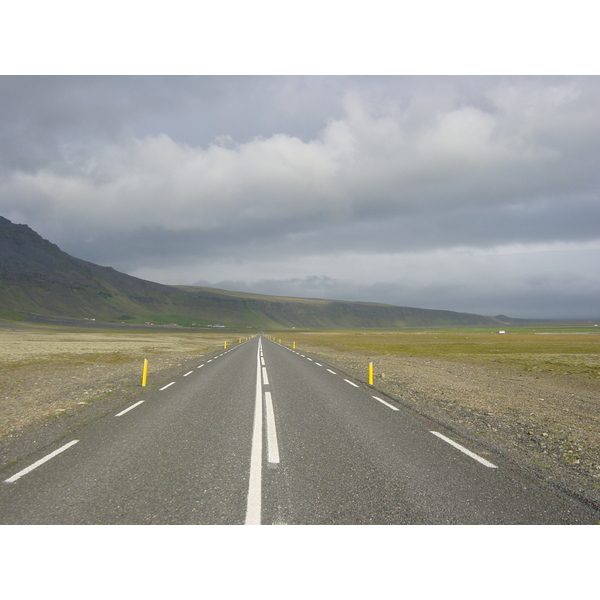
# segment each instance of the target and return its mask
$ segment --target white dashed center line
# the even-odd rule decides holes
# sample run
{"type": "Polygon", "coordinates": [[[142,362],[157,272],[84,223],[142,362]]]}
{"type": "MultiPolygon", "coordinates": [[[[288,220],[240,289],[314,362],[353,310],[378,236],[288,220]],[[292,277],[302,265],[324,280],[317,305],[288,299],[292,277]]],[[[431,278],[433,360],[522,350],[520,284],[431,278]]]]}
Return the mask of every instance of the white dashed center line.
{"type": "Polygon", "coordinates": [[[272,400],[270,392],[265,392],[266,413],[267,419],[267,435],[268,461],[269,463],[276,464],[280,462],[274,415],[272,400]]]}

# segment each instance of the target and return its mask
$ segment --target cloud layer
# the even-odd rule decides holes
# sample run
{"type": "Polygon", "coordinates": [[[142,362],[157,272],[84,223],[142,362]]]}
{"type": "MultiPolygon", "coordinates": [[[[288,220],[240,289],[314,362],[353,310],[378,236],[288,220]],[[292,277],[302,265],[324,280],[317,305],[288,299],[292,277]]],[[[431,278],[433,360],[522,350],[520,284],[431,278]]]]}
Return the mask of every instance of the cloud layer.
{"type": "Polygon", "coordinates": [[[599,297],[600,201],[600,80],[596,77],[352,77],[20,78],[0,77],[2,126],[0,130],[0,215],[29,225],[73,255],[163,283],[207,282],[267,293],[347,298],[515,316],[586,317],[600,315],[599,297]]]}

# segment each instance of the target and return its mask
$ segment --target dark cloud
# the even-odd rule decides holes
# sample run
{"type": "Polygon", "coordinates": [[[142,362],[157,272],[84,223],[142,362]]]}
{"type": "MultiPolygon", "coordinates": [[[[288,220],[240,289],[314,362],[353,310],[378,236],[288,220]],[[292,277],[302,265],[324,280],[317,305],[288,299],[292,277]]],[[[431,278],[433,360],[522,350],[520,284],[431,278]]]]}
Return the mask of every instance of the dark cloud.
{"type": "Polygon", "coordinates": [[[203,147],[219,139],[245,143],[259,136],[268,137],[282,132],[309,141],[324,125],[327,119],[341,116],[340,102],[346,90],[344,77],[257,77],[207,76],[200,77],[161,76],[0,76],[0,147],[3,151],[2,168],[40,169],[51,161],[59,169],[65,147],[72,147],[87,156],[93,155],[106,143],[118,143],[129,138],[165,134],[180,143],[203,147]]]}
{"type": "Polygon", "coordinates": [[[0,77],[0,214],[14,221],[25,222],[75,256],[166,283],[190,283],[200,280],[269,293],[347,298],[492,313],[535,310],[581,313],[592,309],[597,291],[600,202],[600,78],[594,77],[0,77]],[[486,266],[503,274],[502,282],[486,274],[486,266]]]}

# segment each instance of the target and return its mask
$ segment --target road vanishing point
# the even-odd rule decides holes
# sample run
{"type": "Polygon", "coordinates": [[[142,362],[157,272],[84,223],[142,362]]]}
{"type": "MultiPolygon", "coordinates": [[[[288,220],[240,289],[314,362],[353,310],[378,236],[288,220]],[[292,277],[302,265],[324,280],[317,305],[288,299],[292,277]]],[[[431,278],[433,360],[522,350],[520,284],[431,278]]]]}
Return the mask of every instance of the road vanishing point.
{"type": "Polygon", "coordinates": [[[384,524],[593,524],[600,520],[599,512],[575,498],[528,476],[518,465],[443,428],[439,423],[415,412],[314,357],[308,356],[259,335],[226,351],[197,359],[197,364],[173,380],[143,391],[137,401],[79,427],[75,433],[4,468],[0,485],[0,524],[209,524],[213,525],[384,524]]]}

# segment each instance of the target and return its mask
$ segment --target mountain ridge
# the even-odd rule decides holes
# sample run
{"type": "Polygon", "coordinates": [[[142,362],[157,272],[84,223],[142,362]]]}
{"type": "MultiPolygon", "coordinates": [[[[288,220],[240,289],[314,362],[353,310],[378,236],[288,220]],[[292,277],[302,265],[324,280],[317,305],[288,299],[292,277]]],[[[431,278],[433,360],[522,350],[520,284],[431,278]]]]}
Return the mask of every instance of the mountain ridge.
{"type": "Polygon", "coordinates": [[[55,317],[92,318],[100,321],[161,322],[171,321],[183,325],[204,326],[214,324],[223,324],[230,327],[279,328],[392,328],[416,326],[453,326],[500,325],[504,323],[499,318],[458,312],[397,306],[379,303],[263,295],[184,285],[174,286],[148,281],[71,256],[24,224],[15,224],[0,215],[0,309],[7,311],[28,312],[55,317]]]}

